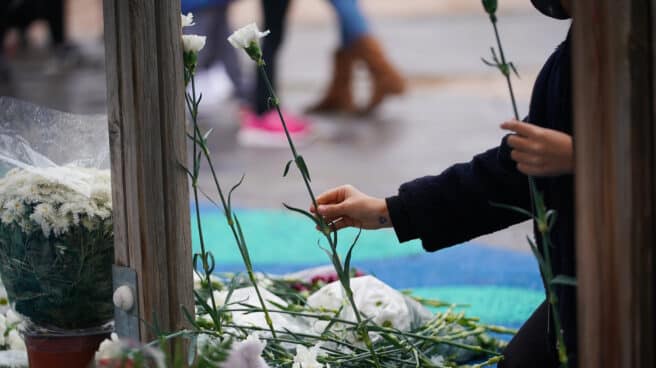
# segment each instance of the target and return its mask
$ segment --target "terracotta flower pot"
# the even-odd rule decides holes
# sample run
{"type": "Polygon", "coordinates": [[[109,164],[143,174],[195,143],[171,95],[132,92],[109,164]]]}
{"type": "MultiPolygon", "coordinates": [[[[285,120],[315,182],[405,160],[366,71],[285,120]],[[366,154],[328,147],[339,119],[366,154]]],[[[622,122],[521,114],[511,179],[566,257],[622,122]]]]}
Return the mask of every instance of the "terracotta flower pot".
{"type": "Polygon", "coordinates": [[[74,334],[68,335],[49,335],[25,333],[25,340],[30,368],[53,368],[57,367],[76,368],[87,368],[89,367],[100,344],[103,340],[109,337],[109,332],[104,331],[99,333],[84,335],[74,334]]]}

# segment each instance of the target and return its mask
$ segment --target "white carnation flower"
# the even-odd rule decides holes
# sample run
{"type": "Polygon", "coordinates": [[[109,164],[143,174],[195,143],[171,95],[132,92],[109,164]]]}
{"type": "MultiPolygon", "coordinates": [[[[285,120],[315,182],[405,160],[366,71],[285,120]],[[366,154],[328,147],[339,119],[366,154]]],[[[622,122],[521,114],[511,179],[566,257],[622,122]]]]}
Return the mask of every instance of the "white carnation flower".
{"type": "Polygon", "coordinates": [[[4,285],[0,284],[0,310],[3,314],[6,311],[2,308],[8,308],[9,304],[8,294],[4,285]]]}
{"type": "MultiPolygon", "coordinates": [[[[72,225],[76,226],[87,217],[94,222],[111,218],[111,196],[110,175],[108,170],[89,169],[76,167],[52,167],[48,168],[34,168],[29,170],[13,169],[0,179],[0,201],[3,210],[0,219],[4,224],[17,223],[26,234],[39,229],[48,237],[52,234],[56,236],[66,233],[72,225]]],[[[91,229],[98,226],[85,226],[91,229]]]]}
{"type": "Polygon", "coordinates": [[[183,48],[184,52],[198,53],[205,45],[206,41],[206,37],[197,35],[183,35],[182,38],[183,44],[183,48]]]}
{"type": "Polygon", "coordinates": [[[3,345],[5,345],[5,334],[7,330],[7,324],[4,315],[0,314],[0,346],[3,345]]]}
{"type": "MultiPolygon", "coordinates": [[[[353,293],[353,298],[359,312],[371,319],[374,324],[384,327],[393,328],[403,331],[408,331],[412,328],[413,322],[418,314],[421,315],[422,306],[410,308],[404,295],[372,276],[351,278],[351,286],[353,293]]],[[[338,280],[325,286],[308,297],[307,302],[308,307],[319,309],[337,310],[343,307],[338,318],[355,322],[356,320],[353,310],[344,294],[342,286],[338,280]]],[[[315,331],[320,333],[325,324],[315,324],[313,327],[315,331]]],[[[353,335],[345,337],[352,341],[357,341],[353,335]]],[[[371,333],[372,339],[380,338],[376,333],[371,333]]],[[[342,328],[338,322],[333,328],[342,328]]]]}
{"type": "Polygon", "coordinates": [[[20,335],[16,329],[12,329],[9,333],[7,337],[5,342],[9,347],[10,350],[16,350],[25,351],[26,347],[23,339],[20,335]]]}
{"type": "Polygon", "coordinates": [[[189,27],[195,25],[194,20],[193,14],[191,13],[187,13],[187,15],[181,14],[181,24],[182,28],[189,27]]]}
{"type": "Polygon", "coordinates": [[[10,327],[15,327],[23,321],[23,318],[17,313],[12,309],[9,309],[6,315],[6,325],[10,327]]]}
{"type": "Polygon", "coordinates": [[[102,341],[97,352],[96,351],[95,358],[97,360],[108,359],[112,359],[120,357],[123,355],[123,345],[116,333],[112,333],[110,336],[110,339],[106,339],[102,341]]]}
{"type": "Polygon", "coordinates": [[[321,345],[317,344],[312,347],[308,349],[306,346],[300,345],[296,345],[296,354],[294,358],[292,368],[323,368],[323,365],[317,361],[317,357],[319,352],[320,346],[321,345]]]}
{"type": "Polygon", "coordinates": [[[431,363],[439,367],[440,367],[444,366],[445,362],[445,360],[443,356],[441,355],[437,355],[430,358],[431,363]]]}
{"type": "Polygon", "coordinates": [[[222,365],[223,368],[269,368],[269,367],[261,356],[267,343],[262,342],[257,334],[253,334],[248,336],[246,340],[234,344],[227,359],[222,365]]]}
{"type": "Polygon", "coordinates": [[[256,24],[257,23],[251,23],[233,32],[228,38],[228,40],[232,46],[238,49],[245,49],[251,45],[251,43],[256,42],[261,38],[266,36],[271,32],[268,30],[261,32],[256,24]]]}

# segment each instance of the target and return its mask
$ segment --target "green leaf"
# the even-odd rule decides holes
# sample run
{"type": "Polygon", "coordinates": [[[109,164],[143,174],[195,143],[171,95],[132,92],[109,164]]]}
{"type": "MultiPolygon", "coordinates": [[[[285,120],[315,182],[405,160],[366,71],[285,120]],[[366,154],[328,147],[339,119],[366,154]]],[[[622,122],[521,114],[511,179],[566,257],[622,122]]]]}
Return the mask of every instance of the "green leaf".
{"type": "Polygon", "coordinates": [[[317,226],[320,226],[320,224],[318,220],[311,214],[308,212],[301,209],[296,208],[283,203],[283,206],[289,210],[299,213],[307,217],[313,221],[317,226]]]}
{"type": "Polygon", "coordinates": [[[514,64],[514,63],[511,62],[509,63],[508,64],[516,76],[521,79],[521,78],[514,64]]]}
{"type": "Polygon", "coordinates": [[[493,56],[493,60],[495,61],[497,65],[500,64],[501,64],[501,62],[498,57],[497,54],[496,49],[494,47],[490,47],[492,56],[493,56]]]}
{"type": "Polygon", "coordinates": [[[497,67],[497,64],[491,62],[486,59],[481,57],[482,62],[488,66],[493,67],[497,67]]]}
{"type": "Polygon", "coordinates": [[[333,264],[337,273],[341,280],[342,266],[338,258],[335,253],[331,252],[327,249],[321,246],[319,246],[328,256],[333,264]]]}
{"type": "Polygon", "coordinates": [[[213,253],[209,252],[205,253],[209,256],[208,264],[209,264],[208,268],[206,271],[207,273],[212,274],[215,268],[215,259],[213,255],[213,253]]]}
{"type": "Polygon", "coordinates": [[[242,255],[243,260],[248,271],[252,271],[253,269],[248,250],[246,245],[245,240],[241,226],[239,221],[235,213],[233,211],[233,218],[235,222],[238,231],[239,239],[238,246],[242,255]]]}
{"type": "Polygon", "coordinates": [[[215,200],[211,198],[212,197],[201,188],[199,188],[199,190],[204,197],[211,203],[216,207],[219,209],[221,209],[221,207],[215,200]]]}
{"type": "Polygon", "coordinates": [[[183,170],[187,173],[189,177],[193,179],[194,176],[193,175],[191,171],[184,165],[180,163],[179,165],[180,165],[183,170]]]}
{"type": "Polygon", "coordinates": [[[570,276],[564,275],[558,275],[552,279],[550,283],[553,285],[563,285],[568,286],[577,287],[577,282],[576,278],[570,276]]]}
{"type": "Polygon", "coordinates": [[[490,202],[490,205],[494,207],[510,210],[524,215],[530,218],[534,217],[533,216],[530,211],[528,211],[522,208],[515,206],[498,203],[494,202],[490,202]]]}
{"type": "Polygon", "coordinates": [[[345,260],[344,267],[345,273],[350,273],[350,267],[352,252],[361,235],[362,231],[361,227],[353,242],[349,248],[346,255],[345,260]]]}
{"type": "Polygon", "coordinates": [[[308,180],[309,181],[311,181],[310,173],[306,164],[303,157],[299,155],[295,158],[297,166],[301,172],[308,180]]]}
{"type": "Polygon", "coordinates": [[[283,177],[286,177],[288,173],[291,166],[292,162],[294,162],[294,160],[289,160],[286,165],[284,170],[283,177]]]}
{"type": "Polygon", "coordinates": [[[214,128],[210,128],[203,136],[203,140],[206,140],[208,137],[212,132],[214,128]]]}
{"type": "Polygon", "coordinates": [[[334,316],[322,331],[321,336],[323,336],[327,334],[335,323],[336,323],[336,319],[338,318],[342,311],[344,307],[343,303],[335,313],[334,316]]]}
{"type": "Polygon", "coordinates": [[[243,182],[245,178],[245,174],[243,174],[239,181],[230,189],[228,196],[228,212],[232,212],[231,197],[233,193],[243,182]]]}
{"type": "Polygon", "coordinates": [[[553,210],[549,210],[548,212],[547,210],[546,216],[547,224],[549,229],[552,229],[556,222],[557,218],[557,211],[553,210]]]}
{"type": "Polygon", "coordinates": [[[538,262],[539,266],[541,270],[546,270],[546,263],[543,257],[538,248],[532,240],[528,237],[527,236],[527,240],[532,251],[538,262]]]}

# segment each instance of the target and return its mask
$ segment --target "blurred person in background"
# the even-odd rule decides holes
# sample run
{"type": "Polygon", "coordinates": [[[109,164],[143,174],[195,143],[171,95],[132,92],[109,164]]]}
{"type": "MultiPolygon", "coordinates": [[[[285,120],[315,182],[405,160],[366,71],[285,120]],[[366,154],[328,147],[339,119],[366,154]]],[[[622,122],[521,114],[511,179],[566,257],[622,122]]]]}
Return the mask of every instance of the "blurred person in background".
{"type": "MultiPolygon", "coordinates": [[[[285,134],[276,112],[269,103],[269,93],[263,76],[255,70],[256,79],[255,90],[250,99],[249,107],[242,109],[242,122],[238,136],[238,140],[242,145],[282,147],[286,146],[285,134]]],[[[284,40],[286,27],[286,19],[291,0],[261,0],[264,24],[264,29],[269,30],[271,34],[264,38],[262,45],[263,58],[267,66],[266,71],[274,89],[277,89],[277,54],[284,40]]],[[[292,137],[298,144],[304,144],[310,141],[313,137],[311,125],[305,117],[285,111],[284,114],[286,123],[292,137]]]]}
{"type": "Polygon", "coordinates": [[[371,112],[388,96],[402,93],[406,87],[402,77],[388,60],[380,44],[372,34],[364,15],[361,10],[357,0],[330,0],[338,18],[340,33],[340,45],[334,56],[333,76],[329,86],[323,98],[314,105],[308,108],[308,112],[316,113],[355,112],[371,112]],[[358,61],[363,62],[368,69],[371,79],[372,89],[369,103],[362,109],[358,109],[354,103],[352,93],[352,80],[353,66],[358,61]]]}
{"type": "Polygon", "coordinates": [[[47,23],[50,36],[50,45],[54,58],[48,66],[50,70],[57,69],[69,64],[74,60],[74,48],[66,42],[64,0],[1,0],[0,5],[0,47],[0,82],[7,82],[10,76],[7,60],[7,53],[4,46],[5,37],[10,29],[18,30],[19,40],[18,47],[28,47],[26,34],[34,21],[42,20],[47,23]]]}
{"type": "MultiPolygon", "coordinates": [[[[232,84],[234,95],[241,102],[240,125],[237,137],[239,143],[246,146],[285,147],[286,143],[284,132],[276,111],[272,110],[269,101],[269,94],[263,77],[256,71],[255,90],[250,92],[243,80],[238,57],[236,51],[226,40],[231,32],[227,17],[227,13],[231,0],[182,0],[182,9],[184,13],[193,12],[195,26],[189,28],[191,32],[208,36],[204,51],[199,55],[198,88],[203,94],[204,100],[216,102],[226,98],[230,93],[228,84],[232,84]],[[229,78],[225,78],[226,71],[229,78]]],[[[264,59],[267,64],[267,72],[272,83],[276,85],[276,60],[278,51],[284,39],[285,23],[290,0],[261,0],[264,19],[264,27],[271,31],[271,35],[265,39],[262,46],[264,59]]],[[[293,138],[303,144],[310,136],[310,125],[305,118],[285,111],[286,122],[293,138]]]]}
{"type": "Polygon", "coordinates": [[[226,41],[231,32],[227,16],[228,9],[233,0],[182,0],[182,10],[185,14],[191,12],[194,16],[194,26],[189,27],[191,33],[206,35],[206,44],[203,52],[199,54],[197,79],[197,89],[203,93],[204,100],[210,102],[218,102],[232,96],[243,102],[248,96],[244,82],[236,50],[226,41]]]}

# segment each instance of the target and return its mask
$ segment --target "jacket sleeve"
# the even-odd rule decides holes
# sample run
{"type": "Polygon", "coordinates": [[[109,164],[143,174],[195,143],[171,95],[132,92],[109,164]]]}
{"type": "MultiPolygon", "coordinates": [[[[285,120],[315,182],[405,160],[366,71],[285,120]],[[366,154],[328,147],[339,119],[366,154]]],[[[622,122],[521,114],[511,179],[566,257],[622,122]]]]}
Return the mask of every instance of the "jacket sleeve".
{"type": "Polygon", "coordinates": [[[509,157],[509,150],[505,138],[501,146],[475,156],[471,162],[453,165],[438,176],[427,176],[404,184],[400,187],[398,195],[386,199],[391,220],[398,238],[402,242],[419,238],[427,251],[434,251],[469,240],[478,236],[493,232],[528,219],[515,211],[494,206],[494,203],[514,206],[530,210],[530,198],[527,177],[518,171],[509,157]]]}

